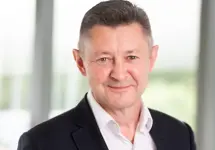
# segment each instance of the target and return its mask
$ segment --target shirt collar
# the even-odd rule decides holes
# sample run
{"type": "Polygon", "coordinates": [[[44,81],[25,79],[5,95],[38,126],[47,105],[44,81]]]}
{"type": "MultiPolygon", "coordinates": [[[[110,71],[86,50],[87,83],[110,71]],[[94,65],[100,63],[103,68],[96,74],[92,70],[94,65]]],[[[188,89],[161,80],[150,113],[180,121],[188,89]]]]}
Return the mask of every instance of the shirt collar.
{"type": "Polygon", "coordinates": [[[89,90],[89,92],[87,94],[87,98],[90,106],[92,110],[98,125],[100,129],[107,125],[110,122],[115,120],[111,117],[112,116],[108,114],[100,105],[94,98],[91,90],[89,90]]]}
{"type": "MultiPolygon", "coordinates": [[[[97,102],[94,98],[90,89],[87,95],[87,98],[90,106],[92,110],[98,125],[100,129],[104,127],[109,123],[111,122],[115,122],[116,123],[112,116],[107,113],[97,102]]],[[[140,116],[139,123],[138,127],[139,131],[145,133],[150,131],[152,127],[153,123],[153,120],[149,110],[144,104],[142,101],[142,108],[140,116]]]]}
{"type": "Polygon", "coordinates": [[[144,104],[142,101],[142,108],[140,116],[139,124],[139,128],[140,132],[141,132],[145,133],[150,131],[153,125],[153,120],[151,114],[149,110],[144,104]]]}

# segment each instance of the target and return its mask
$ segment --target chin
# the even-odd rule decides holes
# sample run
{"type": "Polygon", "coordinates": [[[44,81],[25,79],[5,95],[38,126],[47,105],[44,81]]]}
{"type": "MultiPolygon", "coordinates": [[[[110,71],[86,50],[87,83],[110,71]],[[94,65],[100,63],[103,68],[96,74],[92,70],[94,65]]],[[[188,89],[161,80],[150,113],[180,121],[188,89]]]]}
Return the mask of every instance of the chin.
{"type": "Polygon", "coordinates": [[[112,107],[116,109],[122,109],[129,108],[134,105],[133,104],[133,103],[129,104],[114,104],[112,107]]]}
{"type": "Polygon", "coordinates": [[[115,98],[111,99],[108,100],[112,107],[119,109],[127,108],[133,106],[135,103],[136,102],[135,99],[132,98],[128,99],[128,97],[123,99],[123,97],[119,98],[115,98]]]}

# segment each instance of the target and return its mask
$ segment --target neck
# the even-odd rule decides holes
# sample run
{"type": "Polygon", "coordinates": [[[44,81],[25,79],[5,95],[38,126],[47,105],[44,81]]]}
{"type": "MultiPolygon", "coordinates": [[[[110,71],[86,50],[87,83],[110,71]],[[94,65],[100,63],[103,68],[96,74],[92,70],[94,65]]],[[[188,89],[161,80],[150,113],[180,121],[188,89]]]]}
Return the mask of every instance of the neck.
{"type": "Polygon", "coordinates": [[[141,109],[141,102],[138,101],[136,104],[130,107],[121,109],[110,109],[106,108],[105,110],[109,113],[120,126],[129,126],[134,125],[139,121],[139,117],[141,109]]]}
{"type": "Polygon", "coordinates": [[[126,137],[132,142],[133,142],[136,130],[137,125],[139,121],[139,118],[142,106],[141,100],[140,100],[135,103],[135,104],[130,107],[121,109],[112,109],[104,108],[114,119],[119,125],[121,130],[122,134],[126,137]]]}

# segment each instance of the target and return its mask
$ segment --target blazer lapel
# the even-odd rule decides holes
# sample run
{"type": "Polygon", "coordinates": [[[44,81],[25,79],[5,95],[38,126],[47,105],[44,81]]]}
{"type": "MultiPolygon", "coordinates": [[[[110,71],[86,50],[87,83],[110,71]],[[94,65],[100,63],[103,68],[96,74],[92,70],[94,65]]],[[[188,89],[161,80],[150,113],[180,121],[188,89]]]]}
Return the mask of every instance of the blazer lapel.
{"type": "Polygon", "coordinates": [[[99,129],[92,111],[89,105],[85,94],[85,97],[78,105],[74,110],[76,115],[75,116],[75,122],[78,128],[74,131],[72,133],[72,137],[77,146],[78,150],[108,150],[107,146],[105,142],[99,129]]]}
{"type": "Polygon", "coordinates": [[[164,130],[162,129],[164,129],[161,123],[162,121],[163,120],[159,121],[159,117],[157,117],[153,111],[153,110],[150,109],[151,114],[153,119],[153,125],[151,130],[150,133],[152,137],[152,139],[153,139],[156,146],[157,150],[169,150],[168,146],[168,142],[166,140],[164,136],[165,136],[164,130]]]}
{"type": "Polygon", "coordinates": [[[164,143],[164,139],[161,133],[159,133],[158,129],[153,122],[153,126],[150,132],[150,133],[155,144],[157,150],[167,150],[166,147],[166,145],[164,143]]]}

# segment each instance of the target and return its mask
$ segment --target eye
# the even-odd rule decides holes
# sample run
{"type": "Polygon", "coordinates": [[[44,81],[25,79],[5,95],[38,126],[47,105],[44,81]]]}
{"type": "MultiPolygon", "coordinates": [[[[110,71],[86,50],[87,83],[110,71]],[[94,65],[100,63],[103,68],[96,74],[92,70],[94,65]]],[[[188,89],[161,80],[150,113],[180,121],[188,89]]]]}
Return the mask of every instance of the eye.
{"type": "Polygon", "coordinates": [[[130,60],[133,60],[139,58],[136,56],[131,55],[131,56],[126,57],[130,60]]]}
{"type": "Polygon", "coordinates": [[[112,59],[107,57],[103,57],[98,59],[95,61],[101,64],[107,63],[107,62],[111,60],[112,59]]]}
{"type": "Polygon", "coordinates": [[[105,58],[100,58],[99,61],[103,62],[107,61],[108,58],[104,57],[105,58]]]}

